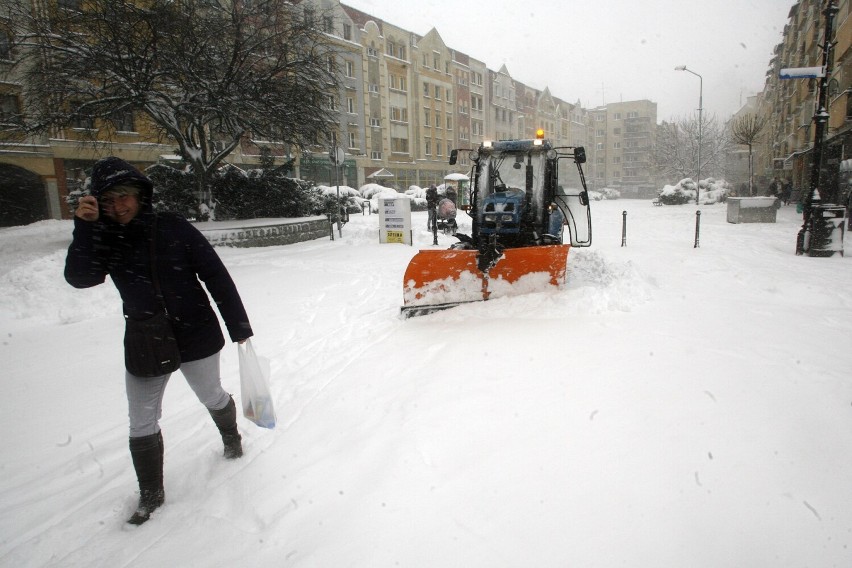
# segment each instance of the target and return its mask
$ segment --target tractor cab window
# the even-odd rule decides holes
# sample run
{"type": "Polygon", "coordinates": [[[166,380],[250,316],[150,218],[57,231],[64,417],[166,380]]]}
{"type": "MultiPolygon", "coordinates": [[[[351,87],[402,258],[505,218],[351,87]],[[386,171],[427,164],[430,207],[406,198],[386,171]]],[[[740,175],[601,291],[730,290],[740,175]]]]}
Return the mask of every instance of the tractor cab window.
{"type": "Polygon", "coordinates": [[[531,196],[533,203],[532,210],[536,212],[536,221],[541,221],[541,214],[544,197],[544,179],[545,157],[543,153],[515,152],[508,152],[496,151],[487,156],[483,156],[484,164],[479,177],[477,190],[481,201],[492,194],[502,192],[518,193],[531,196]],[[528,174],[528,166],[532,168],[528,174]]]}

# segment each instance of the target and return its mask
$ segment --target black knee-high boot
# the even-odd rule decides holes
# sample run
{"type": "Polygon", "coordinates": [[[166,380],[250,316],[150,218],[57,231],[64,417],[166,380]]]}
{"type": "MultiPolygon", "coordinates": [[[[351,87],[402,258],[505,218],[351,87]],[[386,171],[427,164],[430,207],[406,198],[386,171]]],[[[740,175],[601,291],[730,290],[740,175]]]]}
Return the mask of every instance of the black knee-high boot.
{"type": "Polygon", "coordinates": [[[127,522],[131,524],[139,525],[147,521],[153,511],[163,504],[164,500],[163,475],[163,462],[164,448],[162,434],[160,432],[152,435],[140,437],[130,437],[129,442],[130,450],[140,489],[140,497],[137,509],[133,515],[127,522]]]}
{"type": "Polygon", "coordinates": [[[208,409],[215,423],[221,434],[224,445],[224,457],[227,459],[235,459],[241,457],[243,454],[241,443],[241,437],[237,428],[236,415],[237,417],[235,402],[231,396],[228,403],[224,408],[217,410],[208,409]]]}

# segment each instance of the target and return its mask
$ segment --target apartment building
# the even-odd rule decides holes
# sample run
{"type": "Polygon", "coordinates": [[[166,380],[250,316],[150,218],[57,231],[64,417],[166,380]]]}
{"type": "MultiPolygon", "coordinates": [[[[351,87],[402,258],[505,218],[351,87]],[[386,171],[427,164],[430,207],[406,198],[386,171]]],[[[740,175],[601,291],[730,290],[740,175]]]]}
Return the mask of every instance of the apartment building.
{"type": "Polygon", "coordinates": [[[653,174],[653,151],[657,114],[657,104],[648,100],[640,100],[608,104],[591,110],[592,143],[587,146],[587,157],[593,165],[587,178],[592,189],[611,188],[618,189],[623,197],[646,198],[655,196],[658,188],[653,174]]]}
{"type": "MultiPolygon", "coordinates": [[[[534,136],[537,128],[544,128],[547,136],[559,145],[612,145],[613,141],[592,135],[590,114],[578,103],[570,104],[547,89],[532,88],[513,76],[505,65],[496,70],[488,69],[484,62],[449,46],[434,27],[423,35],[401,28],[335,0],[299,0],[296,7],[317,15],[317,23],[336,46],[327,63],[340,79],[337,91],[328,93],[328,104],[337,110],[334,144],[344,149],[346,157],[342,167],[336,169],[329,160],[330,147],[319,145],[302,154],[284,144],[247,138],[228,158],[228,163],[247,168],[259,162],[262,148],[270,148],[275,156],[296,158],[296,175],[323,184],[339,183],[355,187],[375,181],[404,191],[411,185],[425,186],[442,182],[447,173],[468,171],[468,153],[460,152],[458,165],[448,166],[448,156],[453,148],[475,148],[485,139],[504,139],[534,136]]],[[[73,129],[36,140],[10,140],[0,145],[0,199],[15,188],[26,187],[28,217],[15,223],[69,216],[63,200],[69,190],[79,185],[95,160],[106,154],[118,154],[142,168],[155,163],[176,161],[172,144],[158,138],[139,116],[127,115],[122,125],[96,144],[87,144],[73,129]]],[[[640,100],[634,108],[628,104],[603,116],[613,132],[603,131],[621,142],[631,139],[631,152],[612,147],[598,156],[632,160],[629,168],[603,161],[600,173],[590,150],[590,179],[603,185],[615,184],[623,188],[641,187],[645,181],[645,154],[656,118],[656,104],[640,100]],[[628,132],[627,124],[640,125],[628,132]]],[[[19,79],[9,75],[15,57],[10,39],[13,30],[4,29],[0,21],[0,118],[20,104],[26,90],[19,79]]],[[[96,125],[78,125],[81,131],[96,125]]]]}
{"type": "MultiPolygon", "coordinates": [[[[757,96],[757,112],[768,119],[767,131],[756,151],[755,169],[760,187],[765,187],[774,176],[791,178],[796,189],[810,187],[815,133],[814,116],[817,110],[820,79],[780,79],[781,68],[822,67],[826,20],[824,0],[800,0],[791,7],[781,41],[776,47],[770,61],[763,92],[757,96]]],[[[838,188],[840,163],[852,158],[852,47],[852,9],[849,0],[835,0],[831,3],[836,9],[832,37],[834,43],[825,109],[829,116],[826,129],[823,150],[823,182],[830,191],[838,188]]]]}

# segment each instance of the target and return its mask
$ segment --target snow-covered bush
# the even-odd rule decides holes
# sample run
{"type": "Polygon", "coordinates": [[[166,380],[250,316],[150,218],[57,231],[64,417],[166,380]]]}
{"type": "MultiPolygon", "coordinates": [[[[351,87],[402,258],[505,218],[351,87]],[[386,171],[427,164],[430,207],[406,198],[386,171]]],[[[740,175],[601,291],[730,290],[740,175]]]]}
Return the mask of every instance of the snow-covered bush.
{"type": "Polygon", "coordinates": [[[362,197],[369,200],[371,204],[371,209],[374,213],[378,211],[378,199],[383,198],[398,198],[402,197],[411,200],[411,210],[416,211],[425,210],[426,206],[426,198],[416,197],[411,193],[413,189],[409,188],[405,193],[401,193],[394,189],[376,184],[367,184],[358,189],[362,197]]]}
{"type": "Polygon", "coordinates": [[[363,198],[369,199],[373,199],[374,196],[384,193],[386,196],[390,196],[397,197],[398,193],[395,189],[386,187],[375,183],[369,183],[359,187],[359,192],[363,198]]]}
{"type": "MultiPolygon", "coordinates": [[[[659,198],[662,203],[668,205],[677,205],[695,202],[697,185],[693,179],[686,178],[679,181],[675,186],[667,185],[659,192],[659,198]]],[[[727,182],[710,177],[700,181],[698,185],[700,188],[699,201],[704,204],[711,204],[725,201],[732,187],[727,182]]]]}
{"type": "Polygon", "coordinates": [[[600,201],[604,199],[604,195],[600,192],[595,190],[588,190],[589,199],[595,201],[600,201]]]}
{"type": "Polygon", "coordinates": [[[724,180],[717,180],[713,178],[708,178],[700,182],[701,194],[700,202],[705,204],[709,204],[725,202],[733,188],[729,183],[724,180]]]}
{"type": "Polygon", "coordinates": [[[421,198],[425,199],[426,195],[426,189],[416,185],[411,185],[405,193],[413,198],[421,198]]]}
{"type": "Polygon", "coordinates": [[[599,190],[602,195],[604,199],[611,200],[615,200],[620,198],[621,194],[619,190],[614,188],[603,188],[599,190]]]}
{"type": "MultiPolygon", "coordinates": [[[[357,213],[362,211],[362,204],[365,200],[359,191],[349,186],[339,186],[340,204],[345,207],[349,213],[357,213]]],[[[316,187],[326,197],[336,198],[338,194],[338,186],[329,186],[321,185],[316,187]]]]}
{"type": "Polygon", "coordinates": [[[196,217],[199,213],[198,208],[198,200],[193,191],[186,189],[194,187],[195,183],[194,177],[189,168],[174,168],[165,164],[155,164],[145,169],[145,173],[151,180],[154,186],[154,193],[153,206],[156,211],[172,211],[191,219],[196,217]]]}

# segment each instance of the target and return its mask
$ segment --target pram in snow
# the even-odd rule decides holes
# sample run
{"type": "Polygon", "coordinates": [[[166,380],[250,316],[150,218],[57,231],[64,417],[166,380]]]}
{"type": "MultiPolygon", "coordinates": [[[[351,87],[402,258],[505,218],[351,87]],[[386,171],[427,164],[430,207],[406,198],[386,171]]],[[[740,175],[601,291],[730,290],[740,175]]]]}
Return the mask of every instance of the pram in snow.
{"type": "Polygon", "coordinates": [[[454,202],[448,198],[444,198],[439,201],[437,209],[437,228],[445,234],[448,235],[455,235],[458,227],[456,220],[456,207],[454,202]]]}

